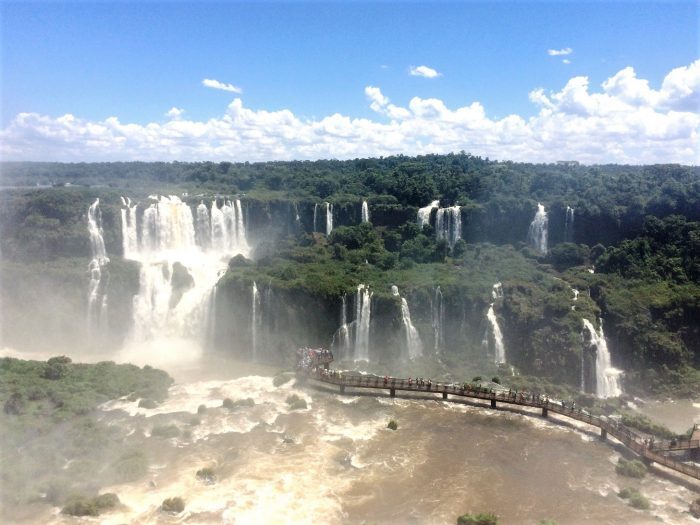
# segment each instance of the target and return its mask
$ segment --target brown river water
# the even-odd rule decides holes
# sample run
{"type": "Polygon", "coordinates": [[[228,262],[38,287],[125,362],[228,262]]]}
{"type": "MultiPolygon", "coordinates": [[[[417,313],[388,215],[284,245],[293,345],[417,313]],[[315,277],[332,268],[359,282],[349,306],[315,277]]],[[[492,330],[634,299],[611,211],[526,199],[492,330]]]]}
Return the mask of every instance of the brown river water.
{"type": "Polygon", "coordinates": [[[137,403],[119,399],[102,406],[101,419],[123,431],[125,441],[142,449],[151,461],[147,479],[103,489],[118,494],[123,506],[98,518],[72,518],[61,515],[57,508],[39,513],[37,523],[75,523],[302,524],[452,524],[465,512],[495,512],[504,524],[536,524],[545,517],[561,524],[667,524],[700,523],[688,514],[688,505],[698,494],[661,476],[649,475],[641,481],[616,476],[615,464],[624,450],[600,441],[592,428],[547,422],[540,417],[435,399],[339,394],[321,387],[295,386],[294,380],[279,387],[272,386],[272,369],[243,363],[228,363],[204,369],[190,362],[178,368],[161,365],[177,379],[166,402],[154,409],[138,408],[137,403]],[[615,494],[623,486],[637,487],[652,503],[649,511],[634,510],[615,494]],[[167,439],[149,436],[152,426],[171,423],[190,431],[188,436],[167,439]],[[163,499],[180,495],[186,502],[186,510],[175,517],[158,511],[163,499]],[[256,405],[229,410],[220,407],[225,397],[235,399],[252,398],[256,405]],[[213,467],[218,478],[214,484],[202,483],[194,473],[204,467],[213,467]],[[307,410],[290,410],[285,399],[293,392],[307,401],[307,410]],[[187,423],[201,404],[209,407],[196,426],[187,423]],[[390,418],[398,422],[397,432],[385,428],[390,418]]]}

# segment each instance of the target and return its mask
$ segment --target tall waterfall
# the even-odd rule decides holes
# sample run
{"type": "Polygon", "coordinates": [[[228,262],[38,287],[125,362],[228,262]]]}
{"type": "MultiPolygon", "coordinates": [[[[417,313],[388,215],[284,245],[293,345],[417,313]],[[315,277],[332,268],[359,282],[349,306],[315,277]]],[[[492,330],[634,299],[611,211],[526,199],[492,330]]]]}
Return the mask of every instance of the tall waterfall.
{"type": "Polygon", "coordinates": [[[431,306],[431,317],[434,336],[434,352],[438,354],[444,345],[444,324],[445,316],[443,296],[440,286],[436,286],[431,306]]]}
{"type": "Polygon", "coordinates": [[[356,314],[355,319],[355,344],[354,361],[369,361],[369,338],[371,311],[371,299],[373,294],[367,285],[361,283],[357,289],[357,293],[355,303],[356,314]]]}
{"type": "Polygon", "coordinates": [[[326,223],[326,227],[325,231],[327,236],[330,235],[333,229],[333,205],[327,202],[325,204],[326,223]]]}
{"type": "MultiPolygon", "coordinates": [[[[619,397],[622,393],[620,381],[621,370],[614,368],[611,362],[611,357],[604,334],[603,329],[602,319],[599,320],[600,328],[598,332],[588,319],[583,319],[583,324],[584,330],[588,332],[590,345],[596,348],[596,397],[600,398],[619,397]]],[[[581,334],[585,341],[585,335],[581,334]]]]}
{"type": "Polygon", "coordinates": [[[568,206],[566,208],[564,239],[565,242],[573,242],[574,238],[574,209],[568,206]]]}
{"type": "Polygon", "coordinates": [[[91,335],[95,329],[103,329],[106,322],[107,294],[101,287],[102,271],[103,266],[110,261],[106,255],[101,219],[101,212],[99,208],[99,197],[88,209],[87,217],[91,251],[91,260],[89,264],[90,279],[88,297],[88,325],[91,335]]]}
{"type": "Polygon", "coordinates": [[[537,251],[541,254],[547,254],[548,250],[548,221],[547,212],[542,204],[538,203],[538,209],[529,227],[528,236],[528,243],[537,251]]]}
{"type": "Polygon", "coordinates": [[[429,205],[419,209],[417,214],[417,218],[418,226],[422,229],[426,225],[430,225],[430,216],[433,209],[439,207],[439,200],[433,200],[429,205]]]}
{"type": "Polygon", "coordinates": [[[418,331],[412,323],[409,306],[407,300],[403,297],[401,297],[397,286],[393,285],[392,288],[392,294],[400,298],[401,304],[402,324],[403,322],[405,345],[405,351],[409,359],[413,359],[422,355],[423,346],[418,331]]]}
{"type": "Polygon", "coordinates": [[[314,204],[313,218],[313,222],[312,231],[314,232],[318,231],[317,223],[318,211],[318,203],[314,204]]]}
{"type": "Polygon", "coordinates": [[[446,239],[450,248],[453,248],[457,240],[461,239],[461,210],[459,205],[446,208],[439,208],[436,214],[436,225],[435,227],[437,239],[446,239]]]}
{"type": "Polygon", "coordinates": [[[212,293],[221,272],[226,270],[229,257],[238,254],[248,255],[249,250],[240,200],[225,201],[220,209],[215,200],[208,211],[203,203],[198,204],[194,217],[191,208],[177,197],[153,197],[137,222],[136,208],[127,198],[123,199],[122,228],[126,258],[141,262],[139,291],[133,301],[133,325],[126,351],[137,363],[165,351],[165,359],[194,357],[192,353],[199,353],[206,335],[212,293]]]}
{"type": "Polygon", "coordinates": [[[260,298],[256,282],[254,280],[252,287],[251,312],[251,337],[252,355],[253,361],[257,361],[257,355],[258,351],[257,344],[259,317],[260,298]]]}
{"type": "MultiPolygon", "coordinates": [[[[506,352],[501,329],[498,323],[498,319],[495,313],[494,307],[496,300],[503,298],[502,286],[500,282],[493,284],[492,291],[492,303],[490,303],[487,313],[487,317],[491,330],[491,334],[493,338],[494,348],[494,362],[497,364],[501,364],[506,362],[506,352]]],[[[485,346],[488,346],[488,333],[484,340],[485,346]]]]}
{"type": "Polygon", "coordinates": [[[368,205],[367,201],[363,201],[362,203],[361,214],[361,221],[364,222],[370,222],[370,217],[368,205]]]}
{"type": "Polygon", "coordinates": [[[121,222],[123,254],[124,258],[130,258],[131,254],[138,250],[137,225],[137,211],[136,204],[132,204],[131,199],[127,197],[121,197],[123,207],[121,210],[121,222]]]}
{"type": "Polygon", "coordinates": [[[337,333],[339,340],[336,347],[339,349],[342,356],[346,356],[351,347],[350,334],[350,329],[348,325],[347,310],[347,298],[345,294],[342,296],[340,322],[340,327],[337,333]]]}

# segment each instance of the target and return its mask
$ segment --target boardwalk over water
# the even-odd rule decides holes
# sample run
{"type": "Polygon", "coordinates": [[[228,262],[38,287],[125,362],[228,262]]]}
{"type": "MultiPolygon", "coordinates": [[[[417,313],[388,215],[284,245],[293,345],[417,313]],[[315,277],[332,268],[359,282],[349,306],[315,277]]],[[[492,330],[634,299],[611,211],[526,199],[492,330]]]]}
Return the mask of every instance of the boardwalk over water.
{"type": "Polygon", "coordinates": [[[663,452],[691,449],[695,451],[700,450],[700,443],[695,437],[696,433],[700,434],[700,430],[696,427],[690,440],[677,440],[652,444],[625,426],[613,420],[592,415],[578,408],[551,401],[543,396],[505,391],[496,391],[477,386],[422,382],[420,385],[414,380],[373,376],[325,369],[318,367],[306,371],[307,377],[312,380],[338,387],[341,394],[345,393],[350,389],[367,389],[387,391],[390,397],[395,397],[397,392],[410,392],[435,395],[437,399],[447,400],[465,398],[487,401],[491,408],[497,408],[499,403],[540,409],[543,417],[548,417],[549,413],[558,414],[599,428],[601,439],[604,440],[611,436],[642,458],[648,464],[655,463],[700,481],[700,467],[681,462],[663,454],[663,452]]]}

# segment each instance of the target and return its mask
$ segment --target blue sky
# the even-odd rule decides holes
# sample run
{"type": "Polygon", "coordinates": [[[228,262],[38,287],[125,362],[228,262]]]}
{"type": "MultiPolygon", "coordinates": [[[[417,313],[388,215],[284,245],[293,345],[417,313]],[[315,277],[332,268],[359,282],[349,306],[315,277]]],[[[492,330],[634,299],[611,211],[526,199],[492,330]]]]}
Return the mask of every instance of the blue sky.
{"type": "MultiPolygon", "coordinates": [[[[243,108],[254,112],[256,125],[270,124],[267,113],[289,112],[302,123],[321,122],[335,114],[385,125],[395,120],[389,112],[372,107],[367,87],[375,87],[397,107],[408,108],[412,99],[439,101],[452,111],[479,103],[485,114],[467,117],[496,122],[515,114],[526,123],[547,108],[534,102],[532,93],[540,87],[547,96],[562,92],[572,78],[588,78],[587,93],[601,92],[601,84],[626,68],[633,68],[633,78],[647,80],[649,89],[659,91],[666,76],[676,68],[690,68],[698,59],[698,2],[421,2],[401,3],[317,2],[252,3],[164,2],[2,2],[2,108],[3,158],[46,160],[116,160],[86,143],[81,150],[78,135],[66,143],[55,143],[58,132],[40,138],[42,123],[66,128],[60,117],[70,113],[84,128],[114,117],[123,125],[161,125],[176,117],[192,124],[186,132],[181,122],[178,133],[197,138],[196,126],[231,114],[230,103],[239,98],[243,108]],[[241,94],[203,86],[204,78],[241,88],[241,94]],[[410,74],[410,67],[424,66],[438,73],[432,78],[410,74]],[[35,115],[35,121],[17,120],[21,114],[35,115]]],[[[443,151],[459,143],[435,135],[435,126],[427,126],[407,140],[370,148],[318,149],[280,146],[265,153],[271,158],[346,156],[377,153],[443,151]]],[[[159,155],[151,149],[159,141],[141,142],[134,156],[166,160],[228,156],[250,160],[266,160],[249,154],[253,132],[244,139],[250,148],[224,148],[228,140],[215,133],[211,150],[182,143],[159,155]]],[[[696,67],[684,73],[682,83],[692,91],[683,104],[690,116],[681,122],[686,142],[673,149],[660,144],[658,160],[696,162],[691,150],[697,146],[696,67]]],[[[600,147],[598,152],[571,152],[585,161],[634,160],[634,150],[620,154],[600,147]]],[[[538,160],[546,146],[526,152],[505,148],[518,160],[538,160]]],[[[485,145],[465,139],[464,149],[481,155],[485,145]]],[[[667,122],[668,140],[678,142],[678,123],[667,122]]],[[[241,127],[228,122],[235,144],[242,143],[241,127]]],[[[509,138],[507,129],[496,136],[505,145],[522,135],[509,138]]],[[[672,104],[651,106],[667,117],[672,104]]],[[[108,124],[111,140],[124,131],[108,124]]],[[[250,132],[252,115],[244,125],[250,132]]]]}

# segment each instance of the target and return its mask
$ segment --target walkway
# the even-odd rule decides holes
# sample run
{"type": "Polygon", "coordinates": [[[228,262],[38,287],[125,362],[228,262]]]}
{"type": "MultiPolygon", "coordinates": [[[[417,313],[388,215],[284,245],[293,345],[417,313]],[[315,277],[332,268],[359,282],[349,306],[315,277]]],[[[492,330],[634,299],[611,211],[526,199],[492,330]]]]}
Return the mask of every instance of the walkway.
{"type": "Polygon", "coordinates": [[[649,464],[656,463],[700,481],[700,467],[680,462],[662,454],[662,451],[681,450],[700,446],[695,440],[682,441],[688,446],[677,448],[655,446],[651,447],[644,439],[625,426],[616,421],[591,415],[579,408],[567,407],[563,402],[555,403],[542,396],[504,391],[493,391],[480,386],[433,383],[423,382],[419,384],[414,380],[387,377],[367,376],[339,371],[316,368],[307,372],[310,379],[339,387],[340,393],[346,393],[347,388],[360,389],[378,389],[388,391],[391,397],[395,397],[397,391],[410,392],[431,393],[441,396],[443,400],[450,400],[450,396],[488,401],[491,408],[497,408],[497,403],[503,403],[540,409],[543,417],[548,417],[549,411],[599,428],[602,441],[610,435],[641,457],[649,464]]]}

